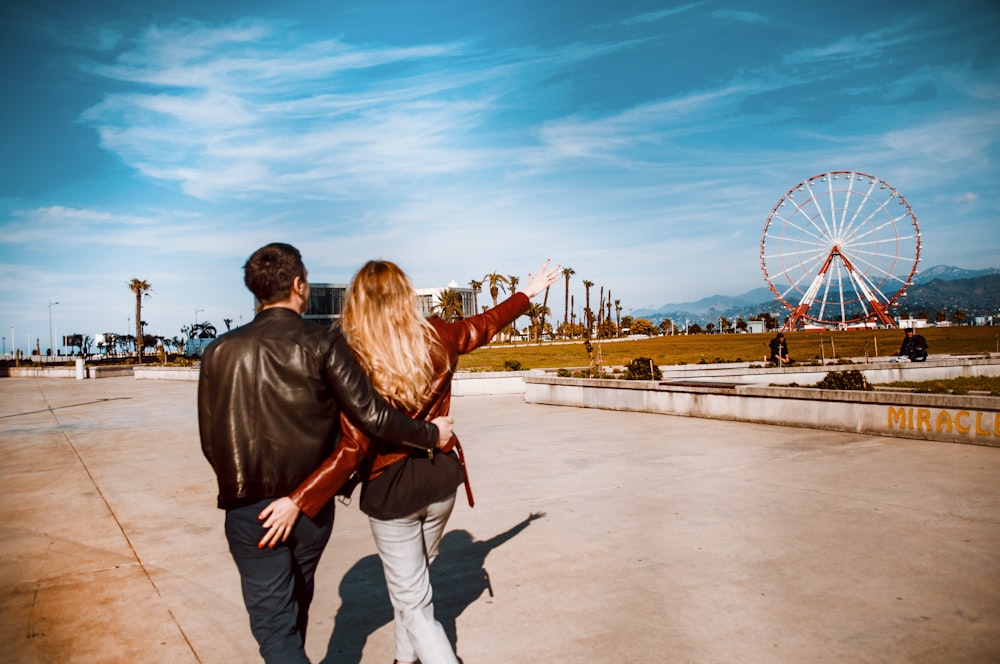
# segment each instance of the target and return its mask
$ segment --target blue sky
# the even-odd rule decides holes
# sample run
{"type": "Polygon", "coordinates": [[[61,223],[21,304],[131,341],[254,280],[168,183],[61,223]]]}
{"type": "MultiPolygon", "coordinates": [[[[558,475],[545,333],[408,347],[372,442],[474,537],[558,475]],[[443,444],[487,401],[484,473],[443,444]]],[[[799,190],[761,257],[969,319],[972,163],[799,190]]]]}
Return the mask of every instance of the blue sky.
{"type": "MultiPolygon", "coordinates": [[[[314,281],[344,282],[368,258],[394,259],[420,287],[469,282],[493,271],[524,276],[548,257],[576,270],[570,286],[580,312],[584,278],[610,290],[626,311],[764,286],[758,250],[764,223],[773,205],[796,183],[828,170],[857,170],[885,180],[905,195],[920,222],[924,246],[920,266],[999,267],[1000,7],[994,0],[890,3],[547,1],[488,3],[454,0],[335,2],[197,2],[143,2],[14,2],[0,9],[3,99],[0,109],[0,332],[23,348],[37,337],[47,348],[50,310],[56,334],[125,331],[135,303],[127,285],[133,276],[150,281],[154,291],[143,307],[148,332],[172,336],[197,316],[223,329],[222,319],[250,320],[253,300],[242,284],[241,264],[256,247],[275,240],[298,245],[314,281]]],[[[562,286],[548,303],[562,318],[562,286]]]]}

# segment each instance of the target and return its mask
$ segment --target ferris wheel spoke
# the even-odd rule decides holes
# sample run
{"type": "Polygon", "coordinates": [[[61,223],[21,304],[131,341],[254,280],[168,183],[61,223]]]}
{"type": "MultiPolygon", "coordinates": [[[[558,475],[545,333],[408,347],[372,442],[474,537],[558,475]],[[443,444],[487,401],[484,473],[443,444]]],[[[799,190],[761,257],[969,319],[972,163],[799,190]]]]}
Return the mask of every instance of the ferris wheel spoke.
{"type": "MultiPolygon", "coordinates": [[[[909,215],[905,213],[898,217],[892,218],[880,225],[871,227],[863,233],[852,236],[852,243],[854,242],[868,237],[874,233],[878,233],[889,228],[893,229],[894,236],[898,238],[897,224],[908,217],[909,215]]],[[[912,238],[916,236],[908,236],[912,238]]]]}
{"type": "Polygon", "coordinates": [[[826,255],[817,255],[804,261],[801,260],[801,255],[799,256],[800,260],[798,266],[801,273],[798,277],[793,279],[790,269],[784,270],[783,274],[794,288],[798,288],[806,278],[818,271],[820,264],[826,259],[826,255]]]}
{"type": "MultiPolygon", "coordinates": [[[[875,179],[871,179],[868,189],[862,197],[853,214],[849,223],[845,223],[844,227],[845,233],[847,228],[853,228],[858,218],[871,198],[872,193],[874,189],[876,181],[875,179]]],[[[850,201],[845,199],[845,219],[847,211],[850,207],[850,201]]]]}
{"type": "Polygon", "coordinates": [[[859,205],[850,225],[844,232],[854,233],[856,228],[862,228],[869,225],[873,218],[881,212],[885,213],[886,216],[891,218],[892,214],[887,209],[887,205],[896,197],[897,193],[893,189],[888,198],[884,200],[876,200],[868,196],[859,205]],[[864,210],[865,206],[869,201],[874,203],[875,206],[859,223],[858,218],[864,210]]]}
{"type": "Polygon", "coordinates": [[[887,303],[889,299],[873,281],[863,273],[859,271],[853,271],[852,275],[857,281],[862,290],[861,295],[865,295],[861,299],[865,301],[872,301],[880,298],[887,303]]]}
{"type": "Polygon", "coordinates": [[[873,294],[866,286],[863,280],[863,276],[855,270],[847,270],[852,283],[855,296],[866,318],[869,313],[868,304],[874,300],[873,294]]]}
{"type": "Polygon", "coordinates": [[[821,206],[815,196],[812,181],[809,184],[806,189],[814,205],[819,216],[823,223],[823,226],[828,236],[833,236],[833,231],[828,222],[821,206]]]}
{"type": "Polygon", "coordinates": [[[783,222],[785,226],[782,230],[789,228],[800,231],[802,233],[818,241],[827,242],[829,236],[824,236],[813,231],[814,224],[810,227],[803,226],[789,219],[787,219],[777,214],[773,216],[783,222]]]}
{"type": "Polygon", "coordinates": [[[863,265],[885,277],[893,277],[895,276],[891,270],[883,267],[883,263],[890,263],[889,268],[894,267],[898,259],[898,254],[892,254],[872,252],[866,252],[854,251],[848,253],[848,257],[853,263],[863,265]],[[886,259],[880,263],[873,262],[864,257],[867,255],[873,256],[877,259],[881,258],[886,259]]]}
{"type": "Polygon", "coordinates": [[[839,306],[840,310],[840,320],[844,323],[847,319],[846,314],[845,299],[843,289],[843,279],[840,266],[837,266],[838,278],[839,306]]]}
{"type": "Polygon", "coordinates": [[[790,251],[786,252],[778,251],[772,254],[765,254],[765,259],[770,258],[780,261],[782,266],[782,272],[787,273],[791,268],[786,266],[786,259],[796,258],[798,264],[801,269],[808,271],[813,267],[817,266],[828,256],[828,251],[820,248],[813,248],[815,249],[790,251]]]}
{"type": "MultiPolygon", "coordinates": [[[[838,232],[846,227],[846,220],[847,214],[850,208],[850,202],[853,191],[854,181],[852,172],[849,177],[849,182],[847,190],[844,194],[843,212],[837,226],[838,232]]],[[[832,191],[831,193],[831,204],[832,202],[832,191]]]]}
{"type": "Polygon", "coordinates": [[[825,318],[825,313],[826,307],[829,297],[829,293],[831,282],[829,274],[825,280],[823,296],[821,299],[820,306],[818,313],[817,318],[821,320],[825,318]]]}

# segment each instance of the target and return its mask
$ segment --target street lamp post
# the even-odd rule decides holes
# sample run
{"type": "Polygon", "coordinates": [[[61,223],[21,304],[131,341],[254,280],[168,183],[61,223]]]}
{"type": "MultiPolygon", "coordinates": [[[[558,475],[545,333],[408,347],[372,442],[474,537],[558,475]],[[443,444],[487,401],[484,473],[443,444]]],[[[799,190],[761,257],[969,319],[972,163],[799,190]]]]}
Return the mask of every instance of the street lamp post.
{"type": "Polygon", "coordinates": [[[49,311],[49,323],[50,341],[50,345],[49,349],[50,355],[54,354],[53,333],[52,320],[52,306],[60,303],[58,301],[54,302],[50,300],[48,305],[49,311]]]}

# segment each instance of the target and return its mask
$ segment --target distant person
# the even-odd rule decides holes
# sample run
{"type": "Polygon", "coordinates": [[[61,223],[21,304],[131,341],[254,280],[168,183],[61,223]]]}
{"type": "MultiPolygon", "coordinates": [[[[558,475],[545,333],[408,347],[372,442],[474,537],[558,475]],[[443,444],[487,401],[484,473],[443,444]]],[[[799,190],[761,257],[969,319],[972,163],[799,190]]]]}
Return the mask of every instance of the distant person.
{"type": "Polygon", "coordinates": [[[425,457],[451,440],[450,417],[411,419],[391,409],[376,391],[339,330],[304,320],[310,290],[300,252],[289,244],[274,243],[257,250],[244,265],[244,283],[263,305],[252,322],[215,339],[205,350],[199,375],[198,412],[202,451],[218,477],[218,507],[225,510],[225,532],[230,551],[238,569],[252,632],[265,662],[308,663],[304,643],[316,567],[331,533],[334,516],[333,502],[291,525],[280,546],[259,548],[258,541],[269,532],[257,515],[275,498],[289,494],[337,448],[341,435],[341,411],[370,436],[418,447],[425,457]]]}
{"type": "MultiPolygon", "coordinates": [[[[452,444],[433,452],[411,450],[381,436],[366,436],[345,420],[343,442],[337,452],[288,497],[278,500],[261,513],[265,525],[286,530],[302,510],[307,516],[329,503],[355,469],[362,474],[360,508],[369,518],[395,614],[395,664],[457,664],[457,657],[441,623],[435,618],[429,574],[456,499],[457,488],[464,483],[470,506],[472,499],[461,446],[455,436],[452,444]]],[[[527,311],[531,300],[559,278],[560,267],[550,268],[548,260],[514,295],[487,312],[450,323],[436,317],[424,319],[415,306],[415,292],[404,271],[389,261],[370,261],[356,273],[345,299],[341,322],[350,344],[377,389],[392,405],[416,417],[429,419],[450,414],[452,377],[460,356],[488,343],[497,333],[527,311]]],[[[262,546],[271,546],[277,538],[270,534],[261,541],[262,546]]]]}
{"type": "Polygon", "coordinates": [[[769,361],[779,366],[783,366],[788,364],[792,361],[789,357],[787,343],[783,334],[779,332],[769,343],[770,354],[769,361]]]}
{"type": "Polygon", "coordinates": [[[921,362],[926,361],[928,354],[927,350],[928,346],[925,338],[921,335],[914,333],[913,327],[905,329],[905,336],[897,356],[901,357],[906,357],[913,362],[921,362]]]}

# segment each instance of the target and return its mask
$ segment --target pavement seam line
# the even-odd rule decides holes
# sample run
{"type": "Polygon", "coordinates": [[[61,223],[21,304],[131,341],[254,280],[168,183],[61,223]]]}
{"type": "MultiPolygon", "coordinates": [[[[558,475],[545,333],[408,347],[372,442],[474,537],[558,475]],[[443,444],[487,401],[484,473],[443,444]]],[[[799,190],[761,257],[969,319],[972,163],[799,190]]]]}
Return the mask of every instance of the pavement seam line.
{"type": "MultiPolygon", "coordinates": [[[[134,558],[152,588],[160,600],[164,602],[164,606],[171,620],[189,648],[196,661],[201,663],[201,659],[170,607],[166,605],[161,592],[142,560],[114,510],[101,488],[92,474],[89,467],[63,427],[56,412],[59,408],[53,408],[39,383],[35,380],[35,384],[48,410],[56,424],[60,433],[78,460],[92,485],[112,517],[134,558]]],[[[98,403],[112,400],[110,399],[102,399],[92,403],[98,403]]]]}
{"type": "Polygon", "coordinates": [[[128,397],[116,397],[114,398],[110,398],[100,399],[93,401],[74,404],[70,404],[56,408],[49,406],[44,409],[32,411],[26,411],[18,413],[13,413],[5,415],[0,415],[0,419],[4,419],[26,415],[48,412],[52,412],[59,409],[69,408],[79,406],[92,405],[109,401],[118,400],[125,400],[130,398],[128,397]]]}

